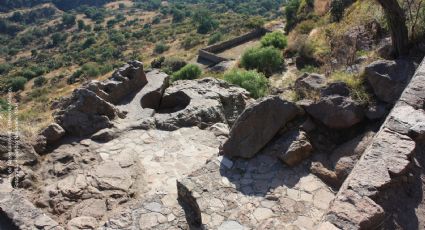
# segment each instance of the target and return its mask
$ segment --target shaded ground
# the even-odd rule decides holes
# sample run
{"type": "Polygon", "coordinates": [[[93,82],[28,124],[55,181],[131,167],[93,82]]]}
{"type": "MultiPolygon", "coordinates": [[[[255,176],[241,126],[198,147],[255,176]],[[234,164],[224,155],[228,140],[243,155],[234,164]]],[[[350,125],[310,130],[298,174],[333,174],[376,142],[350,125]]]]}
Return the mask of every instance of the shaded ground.
{"type": "Polygon", "coordinates": [[[181,181],[183,185],[190,189],[198,204],[201,212],[202,222],[207,229],[315,229],[319,223],[334,196],[334,192],[315,176],[309,173],[309,161],[295,168],[290,168],[281,163],[278,159],[265,154],[261,154],[249,160],[240,159],[232,161],[226,158],[213,159],[202,168],[194,172],[187,178],[181,181]]]}

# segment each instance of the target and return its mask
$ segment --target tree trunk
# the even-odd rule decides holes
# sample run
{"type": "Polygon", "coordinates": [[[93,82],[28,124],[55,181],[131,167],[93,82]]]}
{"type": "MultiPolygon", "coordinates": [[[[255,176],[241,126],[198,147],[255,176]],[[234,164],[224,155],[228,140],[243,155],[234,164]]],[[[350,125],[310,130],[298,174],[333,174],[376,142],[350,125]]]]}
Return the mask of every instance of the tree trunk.
{"type": "Polygon", "coordinates": [[[406,18],[403,10],[400,6],[397,0],[377,0],[383,8],[385,12],[386,16],[391,32],[392,42],[396,57],[401,56],[408,54],[408,48],[409,44],[408,37],[408,30],[406,24],[406,18]]]}

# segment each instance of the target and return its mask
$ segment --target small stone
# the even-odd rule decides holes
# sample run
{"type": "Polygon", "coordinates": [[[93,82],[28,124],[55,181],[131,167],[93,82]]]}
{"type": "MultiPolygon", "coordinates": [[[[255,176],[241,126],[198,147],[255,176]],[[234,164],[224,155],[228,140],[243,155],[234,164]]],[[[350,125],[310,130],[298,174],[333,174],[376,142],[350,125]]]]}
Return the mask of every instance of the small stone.
{"type": "Polygon", "coordinates": [[[162,207],[159,203],[153,202],[149,203],[148,203],[144,205],[144,208],[152,212],[155,212],[160,213],[162,209],[162,207]]]}
{"type": "Polygon", "coordinates": [[[231,169],[233,166],[233,162],[231,160],[224,156],[219,156],[218,158],[218,162],[219,161],[221,165],[223,165],[229,169],[231,169]]]}
{"type": "Polygon", "coordinates": [[[139,222],[139,227],[142,229],[149,229],[153,227],[158,225],[158,215],[161,215],[157,213],[148,213],[146,214],[141,215],[139,222]]]}
{"type": "Polygon", "coordinates": [[[267,208],[257,208],[254,212],[253,214],[257,221],[259,222],[265,219],[267,219],[273,216],[273,211],[267,208]]]}
{"type": "Polygon", "coordinates": [[[223,223],[218,227],[218,230],[243,230],[244,228],[241,224],[235,221],[227,221],[223,223]]]}

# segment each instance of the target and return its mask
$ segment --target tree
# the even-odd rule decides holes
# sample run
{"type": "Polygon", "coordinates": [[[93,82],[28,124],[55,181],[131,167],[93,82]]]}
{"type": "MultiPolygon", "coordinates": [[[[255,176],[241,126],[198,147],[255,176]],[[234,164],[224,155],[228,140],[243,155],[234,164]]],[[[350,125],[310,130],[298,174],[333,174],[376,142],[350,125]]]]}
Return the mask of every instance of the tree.
{"type": "Polygon", "coordinates": [[[85,29],[85,25],[84,21],[80,19],[79,21],[78,19],[78,28],[80,31],[85,29]]]}
{"type": "Polygon", "coordinates": [[[76,17],[74,15],[68,14],[67,13],[62,16],[62,24],[67,27],[71,27],[75,25],[76,21],[76,17]]]}
{"type": "Polygon", "coordinates": [[[400,6],[397,0],[377,0],[383,8],[386,16],[387,21],[389,25],[391,32],[392,43],[396,57],[406,55],[408,52],[409,43],[408,36],[408,31],[406,23],[406,18],[403,10],[400,6]]]}

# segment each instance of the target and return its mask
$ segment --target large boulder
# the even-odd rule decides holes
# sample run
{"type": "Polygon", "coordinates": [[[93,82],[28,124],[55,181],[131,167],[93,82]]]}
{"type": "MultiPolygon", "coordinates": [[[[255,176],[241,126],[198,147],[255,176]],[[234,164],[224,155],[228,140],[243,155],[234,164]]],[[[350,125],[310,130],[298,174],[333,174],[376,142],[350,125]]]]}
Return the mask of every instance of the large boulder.
{"type": "Polygon", "coordinates": [[[267,97],[254,103],[243,112],[236,121],[230,132],[230,137],[223,145],[221,150],[225,155],[234,157],[251,158],[267,144],[277,133],[284,125],[293,119],[299,114],[300,110],[295,104],[283,100],[276,96],[272,97],[267,97]]]}
{"type": "Polygon", "coordinates": [[[100,97],[105,100],[113,104],[117,104],[130,94],[139,90],[148,83],[146,76],[143,69],[143,63],[136,61],[130,61],[125,65],[115,71],[109,79],[101,82],[97,81],[93,81],[89,84],[87,86],[88,89],[96,93],[100,97]]]}
{"type": "Polygon", "coordinates": [[[397,101],[407,84],[415,72],[415,65],[411,62],[407,60],[400,59],[392,61],[384,60],[379,60],[372,63],[366,67],[364,73],[367,80],[373,89],[376,96],[381,100],[388,103],[393,103],[397,101]]]}
{"type": "Polygon", "coordinates": [[[319,101],[315,102],[310,101],[303,104],[307,113],[317,120],[321,121],[325,125],[330,128],[339,129],[345,128],[349,128],[363,120],[365,112],[363,106],[362,106],[354,101],[349,97],[345,97],[337,95],[331,95],[333,96],[322,97],[319,101]]]}
{"type": "Polygon", "coordinates": [[[10,193],[0,193],[0,205],[1,209],[0,216],[0,224],[1,229],[12,229],[31,230],[35,229],[46,230],[53,229],[60,230],[64,230],[57,222],[52,219],[41,210],[37,208],[28,200],[25,197],[20,191],[14,191],[10,193]],[[6,226],[3,225],[3,222],[6,222],[6,226]]]}
{"type": "Polygon", "coordinates": [[[287,133],[283,135],[272,144],[270,148],[271,152],[274,154],[285,163],[290,166],[295,166],[300,163],[305,159],[309,157],[313,149],[313,148],[309,140],[307,134],[303,131],[295,130],[287,133]]]}
{"type": "Polygon", "coordinates": [[[70,98],[65,99],[65,101],[62,105],[62,109],[55,114],[55,121],[69,133],[73,135],[82,136],[93,134],[99,130],[112,127],[111,120],[122,115],[113,105],[99,97],[93,92],[84,88],[80,88],[75,90],[70,98]]]}
{"type": "Polygon", "coordinates": [[[57,141],[62,138],[65,134],[65,130],[59,125],[56,123],[52,123],[41,132],[41,135],[45,137],[48,144],[51,144],[57,141]]]}
{"type": "Polygon", "coordinates": [[[322,88],[326,87],[326,78],[325,76],[313,73],[309,74],[305,73],[297,79],[295,83],[295,90],[300,96],[304,97],[308,95],[316,93],[318,94],[322,88]]]}
{"type": "Polygon", "coordinates": [[[197,126],[201,128],[205,128],[217,123],[223,123],[231,126],[239,115],[245,108],[248,97],[248,92],[244,89],[232,86],[225,82],[214,78],[206,78],[198,80],[177,81],[170,87],[166,89],[159,108],[155,116],[157,128],[164,130],[176,130],[183,127],[188,127],[197,126]]]}
{"type": "Polygon", "coordinates": [[[350,89],[348,85],[346,83],[342,82],[334,82],[332,83],[331,83],[327,86],[321,90],[321,96],[323,97],[332,95],[349,96],[350,94],[350,89]]]}

